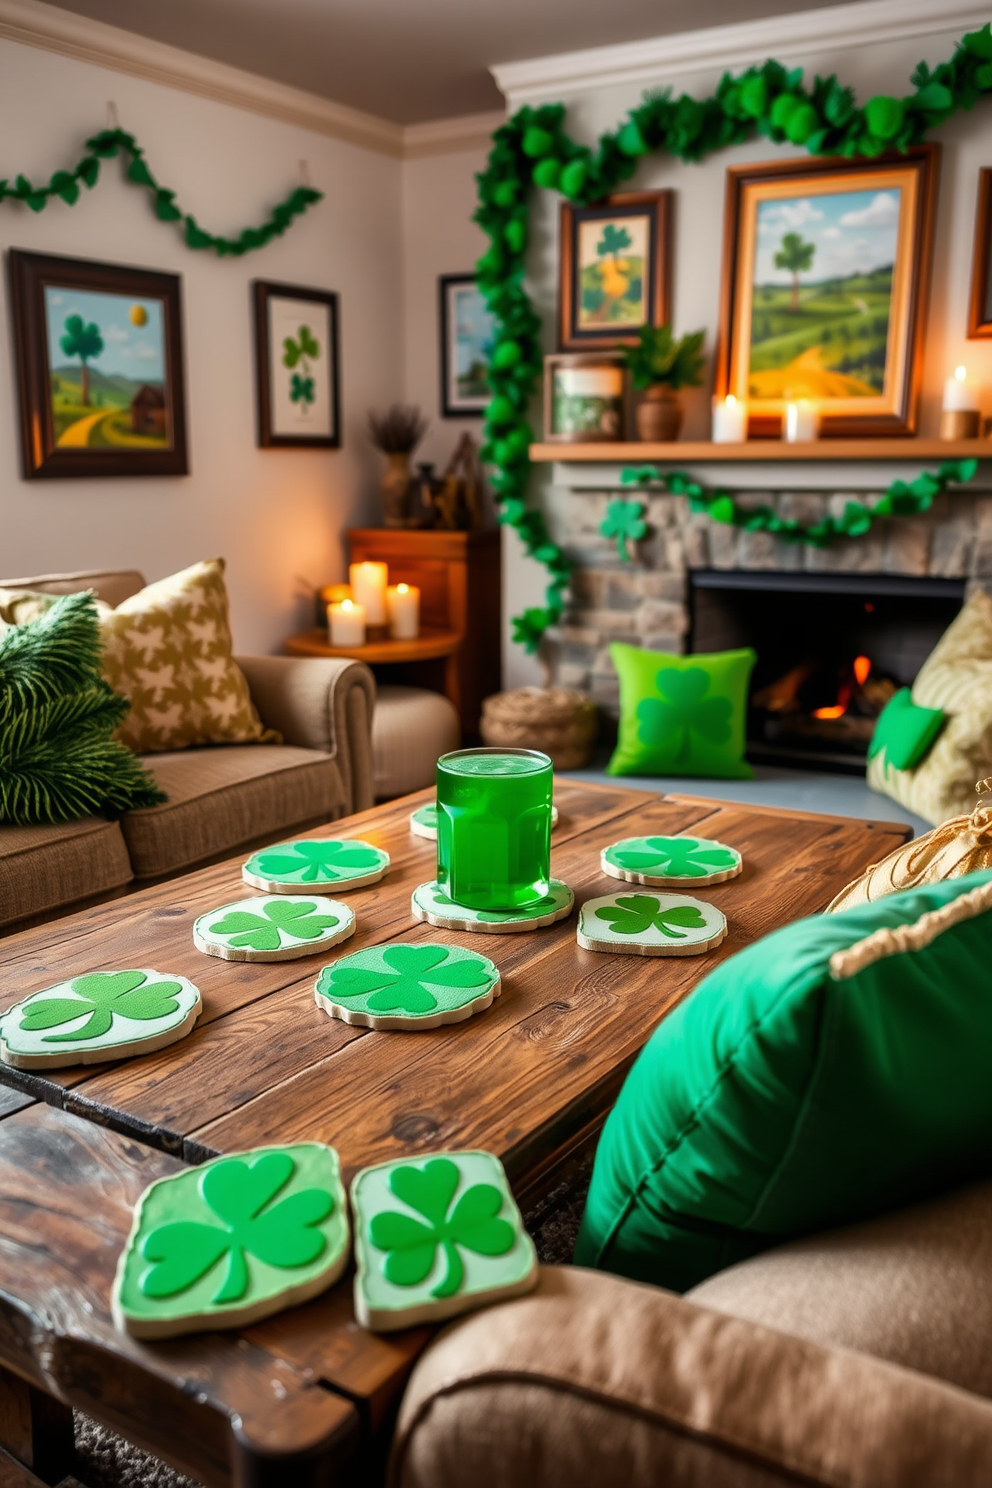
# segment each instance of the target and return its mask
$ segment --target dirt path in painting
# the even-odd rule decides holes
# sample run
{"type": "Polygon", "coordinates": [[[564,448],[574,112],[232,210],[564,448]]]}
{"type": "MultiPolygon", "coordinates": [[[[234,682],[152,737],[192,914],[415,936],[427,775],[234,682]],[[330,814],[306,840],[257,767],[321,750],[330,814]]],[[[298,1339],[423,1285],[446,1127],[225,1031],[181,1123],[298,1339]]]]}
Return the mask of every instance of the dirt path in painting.
{"type": "Polygon", "coordinates": [[[90,442],[90,437],[97,424],[103,420],[112,417],[118,410],[101,410],[88,416],[78,420],[67,428],[57,441],[57,446],[61,448],[69,447],[74,448],[87,447],[90,442]]]}

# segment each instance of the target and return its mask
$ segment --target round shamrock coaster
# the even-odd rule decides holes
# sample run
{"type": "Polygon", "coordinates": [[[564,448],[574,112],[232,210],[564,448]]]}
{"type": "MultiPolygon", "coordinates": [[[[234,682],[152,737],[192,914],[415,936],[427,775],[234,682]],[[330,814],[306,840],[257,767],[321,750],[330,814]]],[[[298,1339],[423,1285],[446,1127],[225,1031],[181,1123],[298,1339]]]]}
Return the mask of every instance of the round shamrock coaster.
{"type": "Polygon", "coordinates": [[[720,944],[728,933],[726,917],[711,904],[684,895],[655,893],[610,895],[585,901],[580,910],[577,937],[579,945],[590,950],[652,956],[688,956],[702,954],[720,944]]]}
{"type": "Polygon", "coordinates": [[[523,1295],[537,1285],[537,1258],[499,1159],[485,1151],[458,1151],[410,1161],[392,1161],[361,1170],[351,1186],[357,1268],[354,1285],[355,1311],[361,1325],[378,1332],[389,1332],[422,1323],[440,1321],[501,1299],[523,1295]]]}
{"type": "Polygon", "coordinates": [[[527,910],[497,911],[478,910],[457,904],[442,889],[436,881],[419,885],[412,893],[411,911],[415,918],[440,928],[489,933],[513,933],[544,927],[568,916],[574,903],[574,896],[570,888],[562,882],[552,879],[549,894],[536,905],[527,910]]]}
{"type": "MultiPolygon", "coordinates": [[[[418,809],[411,814],[409,821],[410,830],[413,834],[429,840],[437,840],[437,809],[435,804],[431,803],[418,809]]],[[[557,808],[552,804],[551,811],[551,826],[553,831],[558,822],[559,816],[557,808]]]]}
{"type": "Polygon", "coordinates": [[[382,878],[390,866],[390,859],[387,853],[359,839],[307,839],[278,844],[252,855],[243,866],[242,877],[251,886],[273,893],[294,893],[309,886],[325,886],[340,889],[359,887],[376,882],[382,878]]]}
{"type": "Polygon", "coordinates": [[[137,1338],[163,1338],[196,1331],[242,1327],[315,1296],[338,1280],[347,1263],[350,1245],[347,1203],[336,1150],[319,1143],[301,1143],[226,1156],[151,1183],[138,1200],[129,1237],[119,1260],[112,1292],[112,1311],[117,1328],[137,1338]]]}
{"type": "Polygon", "coordinates": [[[377,946],[343,957],[320,972],[315,991],[315,1002],[329,1014],[352,1024],[381,1029],[428,1029],[465,1020],[488,1007],[501,990],[499,971],[491,960],[474,951],[439,944],[419,943],[377,946]]]}
{"type": "Polygon", "coordinates": [[[198,988],[186,978],[145,968],[84,974],[35,993],[0,1016],[0,1058],[5,1064],[24,1069],[55,1068],[78,1064],[91,1064],[158,1050],[189,1034],[203,1006],[198,988]]]}
{"type": "Polygon", "coordinates": [[[236,961],[284,961],[311,955],[351,937],[356,929],[356,914],[347,904],[321,896],[311,895],[305,897],[249,898],[222,906],[198,918],[192,927],[195,947],[205,954],[236,961]]]}
{"type": "Polygon", "coordinates": [[[741,853],[715,840],[680,835],[672,837],[634,837],[620,840],[603,849],[601,855],[601,870],[612,877],[639,884],[701,886],[724,881],[739,875],[743,865],[741,853]]]}

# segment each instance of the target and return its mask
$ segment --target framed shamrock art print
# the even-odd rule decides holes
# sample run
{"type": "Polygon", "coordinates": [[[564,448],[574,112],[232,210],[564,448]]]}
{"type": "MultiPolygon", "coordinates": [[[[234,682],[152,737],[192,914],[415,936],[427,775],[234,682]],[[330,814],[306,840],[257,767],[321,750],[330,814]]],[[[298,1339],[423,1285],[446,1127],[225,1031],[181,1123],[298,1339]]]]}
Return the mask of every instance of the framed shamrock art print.
{"type": "Polygon", "coordinates": [[[262,281],[253,282],[258,445],[264,448],[340,448],[338,340],[338,295],[333,292],[262,281]]]}
{"type": "Polygon", "coordinates": [[[594,350],[635,344],[643,326],[660,326],[670,319],[670,255],[669,246],[672,192],[666,190],[615,194],[592,206],[577,206],[564,202],[560,211],[559,341],[561,350],[594,350]]]}

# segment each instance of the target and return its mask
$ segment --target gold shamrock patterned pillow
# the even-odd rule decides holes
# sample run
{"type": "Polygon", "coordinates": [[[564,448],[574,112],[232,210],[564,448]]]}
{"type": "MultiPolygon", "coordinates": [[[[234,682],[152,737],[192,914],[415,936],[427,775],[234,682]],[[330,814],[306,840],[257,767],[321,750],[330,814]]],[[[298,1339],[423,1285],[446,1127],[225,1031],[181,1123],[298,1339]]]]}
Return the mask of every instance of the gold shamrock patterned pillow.
{"type": "Polygon", "coordinates": [[[137,753],[154,753],[207,744],[278,741],[278,735],[265,730],[251,699],[246,680],[233,659],[223,559],[211,559],[151,584],[100,617],[104,651],[102,670],[112,688],[130,699],[131,709],[115,736],[137,753]]]}

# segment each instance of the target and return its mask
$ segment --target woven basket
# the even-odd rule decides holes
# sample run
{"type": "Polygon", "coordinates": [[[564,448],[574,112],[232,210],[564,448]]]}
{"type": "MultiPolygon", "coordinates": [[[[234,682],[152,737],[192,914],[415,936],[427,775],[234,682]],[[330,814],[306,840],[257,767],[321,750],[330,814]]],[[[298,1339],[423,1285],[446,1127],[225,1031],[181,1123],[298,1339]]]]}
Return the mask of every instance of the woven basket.
{"type": "Polygon", "coordinates": [[[494,695],[484,700],[480,729],[482,740],[489,745],[539,750],[550,756],[557,770],[578,769],[589,762],[598,727],[597,707],[587,695],[570,689],[527,687],[494,695]]]}

